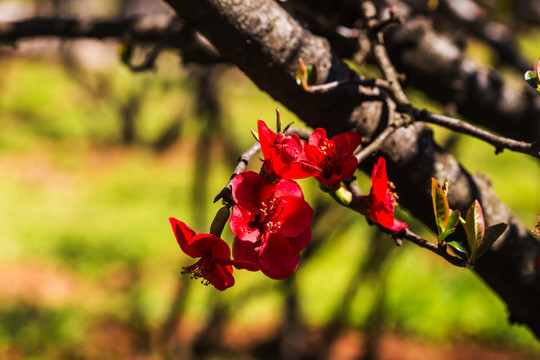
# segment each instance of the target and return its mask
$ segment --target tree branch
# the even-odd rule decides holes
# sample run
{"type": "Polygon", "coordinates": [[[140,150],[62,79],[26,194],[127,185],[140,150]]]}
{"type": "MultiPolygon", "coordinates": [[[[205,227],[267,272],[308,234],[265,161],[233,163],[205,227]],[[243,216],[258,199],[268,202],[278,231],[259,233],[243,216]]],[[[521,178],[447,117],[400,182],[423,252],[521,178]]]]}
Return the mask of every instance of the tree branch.
{"type": "Polygon", "coordinates": [[[439,125],[454,131],[472,136],[484,141],[496,147],[495,153],[501,152],[506,149],[527,154],[540,159],[540,140],[530,143],[519,141],[498,136],[485,130],[479,128],[464,121],[447,116],[435,114],[412,108],[407,112],[416,117],[416,120],[439,125]]]}
{"type": "Polygon", "coordinates": [[[239,174],[245,170],[249,162],[256,155],[261,151],[261,146],[259,142],[257,142],[253,145],[245,152],[239,157],[237,165],[227,184],[214,199],[214,203],[222,199],[226,202],[230,203],[234,203],[234,200],[232,198],[232,182],[235,177],[239,174]]]}
{"type": "MultiPolygon", "coordinates": [[[[405,85],[411,85],[427,94],[431,98],[443,104],[452,104],[462,117],[506,137],[530,142],[540,137],[540,96],[525,84],[520,88],[515,88],[504,81],[499,71],[479,64],[465,54],[463,44],[435,30],[434,26],[441,27],[442,17],[448,18],[441,2],[435,13],[426,14],[426,2],[408,1],[391,1],[401,10],[405,20],[402,24],[388,29],[384,34],[390,60],[400,74],[406,74],[405,85]]],[[[300,0],[288,0],[310,6],[311,12],[332,18],[336,26],[355,26],[354,19],[362,17],[362,10],[357,1],[347,0],[337,0],[339,6],[331,5],[324,1],[300,0]]],[[[463,24],[463,32],[467,31],[469,27],[478,26],[481,32],[486,32],[485,26],[489,25],[485,21],[480,24],[463,24]]],[[[532,5],[527,8],[521,7],[517,13],[530,15],[534,12],[532,5]]],[[[378,0],[373,2],[380,10],[388,6],[388,1],[378,0]]],[[[499,51],[501,46],[508,47],[508,40],[500,39],[499,44],[494,46],[499,51]]],[[[358,48],[339,50],[345,56],[358,48]]],[[[480,36],[491,43],[488,33],[480,36]]],[[[303,22],[310,24],[310,17],[303,17],[303,22]]],[[[335,37],[328,36],[333,48],[335,37]]],[[[326,37],[329,32],[318,32],[326,37]]],[[[315,25],[312,30],[320,31],[315,25]]],[[[471,30],[476,33],[476,27],[471,30]]],[[[458,3],[462,1],[452,1],[458,3]]]]}
{"type": "Polygon", "coordinates": [[[152,24],[142,18],[130,18],[107,21],[84,20],[78,19],[44,18],[33,18],[27,20],[10,23],[0,23],[0,42],[7,43],[14,43],[20,40],[41,37],[56,37],[64,39],[74,39],[89,38],[100,39],[113,38],[122,41],[131,41],[137,43],[147,43],[160,44],[159,52],[166,46],[181,49],[184,62],[194,62],[205,64],[223,62],[223,59],[214,48],[191,28],[177,22],[172,22],[168,24],[152,24]]]}
{"type": "MultiPolygon", "coordinates": [[[[257,85],[288,107],[311,127],[322,126],[332,133],[353,129],[366,137],[372,137],[381,124],[388,124],[390,119],[399,115],[394,112],[396,104],[377,89],[367,88],[340,87],[325,93],[308,93],[296,84],[295,77],[298,59],[302,58],[306,64],[312,64],[317,68],[317,84],[348,79],[351,70],[331,53],[328,43],[305,30],[275,2],[268,0],[166,0],[174,9],[214,44],[221,54],[239,66],[257,85]]],[[[448,176],[456,191],[449,193],[450,207],[464,212],[475,199],[479,199],[488,224],[503,222],[510,224],[508,230],[476,264],[475,271],[506,301],[513,320],[527,325],[540,337],[540,313],[537,309],[540,302],[540,279],[537,261],[540,250],[540,245],[500,202],[485,183],[467,173],[453,157],[435,144],[430,129],[419,124],[397,129],[383,144],[380,153],[386,157],[389,175],[396,185],[402,205],[410,209],[412,213],[430,227],[434,227],[431,199],[429,193],[431,178],[442,179],[448,176]]],[[[367,160],[361,165],[364,170],[371,171],[371,164],[367,160]]]]}
{"type": "Polygon", "coordinates": [[[406,84],[411,85],[423,91],[436,101],[455,104],[457,112],[465,118],[507,137],[527,141],[533,141],[540,137],[540,96],[524,84],[520,90],[511,87],[503,81],[502,77],[497,70],[483,68],[465,55],[462,50],[449,38],[435,32],[428,20],[419,17],[408,21],[389,30],[385,35],[388,46],[390,59],[399,71],[407,75],[406,84]]]}
{"type": "Polygon", "coordinates": [[[407,228],[402,235],[401,233],[392,236],[405,239],[440,256],[446,260],[453,265],[459,267],[464,267],[466,266],[465,262],[461,259],[446,252],[446,250],[444,247],[440,247],[436,244],[430,242],[422,238],[407,228]]]}

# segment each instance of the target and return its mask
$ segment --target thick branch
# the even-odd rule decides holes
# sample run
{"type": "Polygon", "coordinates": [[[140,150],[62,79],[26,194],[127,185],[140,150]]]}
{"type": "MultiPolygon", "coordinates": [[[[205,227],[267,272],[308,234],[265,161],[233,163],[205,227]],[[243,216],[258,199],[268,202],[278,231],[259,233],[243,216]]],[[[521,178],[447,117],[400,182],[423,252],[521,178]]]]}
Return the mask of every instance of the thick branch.
{"type": "MultiPolygon", "coordinates": [[[[380,125],[385,126],[394,114],[395,103],[376,89],[344,87],[323,93],[306,93],[294,82],[298,58],[302,58],[306,64],[313,64],[317,69],[317,83],[325,83],[347,79],[350,73],[349,68],[331,53],[327,42],[310,34],[273,1],[267,0],[236,1],[212,0],[167,0],[170,5],[214,44],[221,54],[239,66],[256,84],[292,110],[312,127],[322,126],[334,133],[353,128],[364,136],[373,138],[380,125]]],[[[484,255],[477,263],[476,270],[506,302],[514,320],[528,325],[540,337],[540,313],[537,309],[540,299],[540,279],[537,261],[540,250],[540,245],[512,215],[491,192],[490,187],[468,174],[452,156],[434,144],[431,131],[427,127],[416,124],[406,128],[398,128],[384,143],[380,153],[386,155],[389,175],[396,185],[402,204],[411,210],[413,214],[431,227],[434,225],[430,195],[430,182],[432,176],[440,181],[448,176],[455,190],[448,195],[451,208],[465,211],[476,197],[480,200],[488,224],[503,222],[509,223],[509,228],[493,249],[484,255]]],[[[361,166],[369,172],[372,164],[367,159],[361,166]]]]}
{"type": "Polygon", "coordinates": [[[419,18],[407,22],[390,30],[386,39],[389,49],[389,55],[396,68],[407,75],[407,83],[422,90],[435,100],[445,103],[455,104],[457,112],[467,119],[510,138],[532,141],[540,137],[540,97],[524,84],[521,90],[514,89],[504,82],[498,71],[484,68],[465,56],[461,49],[449,38],[436,33],[427,20],[419,18]]]}
{"type": "MultiPolygon", "coordinates": [[[[390,59],[398,71],[406,75],[407,83],[423,91],[433,99],[442,103],[455,105],[457,111],[463,118],[509,138],[530,141],[540,138],[540,96],[525,84],[516,89],[504,81],[499,71],[478,64],[464,53],[463,48],[449,37],[434,30],[432,23],[440,26],[439,8],[435,20],[430,20],[425,14],[426,2],[374,0],[376,6],[384,9],[389,3],[397,4],[400,10],[405,10],[403,15],[410,16],[402,25],[391,28],[385,34],[385,40],[389,51],[390,59]],[[418,11],[407,11],[408,7],[405,2],[418,11]]],[[[333,19],[340,26],[352,26],[355,20],[361,17],[362,11],[358,1],[350,0],[337,0],[338,6],[334,3],[330,4],[326,1],[298,0],[288,0],[308,5],[314,14],[323,14],[333,19]]],[[[519,13],[533,13],[528,9],[519,13]]],[[[340,52],[346,54],[355,49],[340,52]]],[[[451,1],[453,5],[462,1],[451,1]]],[[[515,76],[522,78],[521,73],[515,76]]],[[[508,40],[504,40],[506,48],[508,40]]],[[[332,42],[334,37],[328,37],[332,42]]]]}

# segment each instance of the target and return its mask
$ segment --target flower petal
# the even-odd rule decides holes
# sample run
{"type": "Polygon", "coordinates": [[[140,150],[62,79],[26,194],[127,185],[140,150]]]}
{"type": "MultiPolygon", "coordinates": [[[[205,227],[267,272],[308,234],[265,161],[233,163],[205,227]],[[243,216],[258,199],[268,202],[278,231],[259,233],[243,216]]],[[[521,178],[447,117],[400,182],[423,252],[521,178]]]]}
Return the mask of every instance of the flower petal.
{"type": "Polygon", "coordinates": [[[394,219],[394,221],[393,225],[389,229],[397,232],[402,230],[408,227],[408,225],[407,224],[396,219],[394,219]]]}
{"type": "Polygon", "coordinates": [[[259,228],[250,226],[250,222],[252,217],[249,213],[242,211],[238,206],[234,206],[229,220],[229,225],[232,232],[238,237],[243,240],[253,243],[257,241],[260,234],[259,228]]]}
{"type": "Polygon", "coordinates": [[[260,204],[270,198],[274,189],[273,185],[267,182],[261,175],[251,171],[245,171],[235,176],[232,182],[232,192],[233,198],[237,205],[243,210],[251,214],[259,213],[260,209],[260,204]]]}
{"type": "Polygon", "coordinates": [[[280,168],[275,169],[275,171],[281,178],[286,179],[302,179],[307,178],[313,176],[317,176],[323,170],[319,167],[306,161],[296,161],[296,160],[284,164],[284,166],[280,168]]]}
{"type": "Polygon", "coordinates": [[[281,227],[280,232],[283,237],[290,238],[294,238],[300,235],[309,227],[313,218],[313,211],[310,205],[304,200],[297,197],[287,196],[279,197],[280,201],[280,207],[282,212],[277,220],[281,223],[281,227]]]}
{"type": "Polygon", "coordinates": [[[234,285],[235,281],[233,275],[232,276],[233,270],[231,265],[226,265],[220,262],[215,262],[214,269],[210,279],[206,279],[217,289],[222,291],[234,285]]]}
{"type": "Polygon", "coordinates": [[[190,246],[192,242],[192,239],[196,234],[192,229],[183,222],[171,217],[169,220],[178,243],[183,252],[189,256],[194,258],[199,257],[192,252],[190,246]]]}
{"type": "Polygon", "coordinates": [[[380,206],[377,208],[370,208],[366,214],[367,217],[374,222],[375,222],[379,224],[384,227],[389,229],[394,226],[394,217],[393,213],[388,212],[384,211],[381,210],[380,206]]]}
{"type": "Polygon", "coordinates": [[[361,144],[362,138],[360,134],[354,132],[345,132],[337,135],[331,138],[331,141],[333,141],[338,149],[341,157],[345,157],[351,154],[353,154],[355,149],[361,144]]]}
{"type": "Polygon", "coordinates": [[[354,155],[350,155],[344,159],[340,165],[341,167],[341,180],[346,180],[352,177],[354,174],[356,170],[358,164],[358,160],[357,159],[354,155]]]}
{"type": "Polygon", "coordinates": [[[258,261],[261,266],[261,270],[264,274],[273,279],[284,279],[288,277],[297,269],[299,261],[299,253],[292,245],[289,241],[276,234],[272,234],[268,239],[265,246],[260,250],[258,257],[258,261]]]}
{"type": "Polygon", "coordinates": [[[263,154],[264,158],[266,159],[270,158],[270,145],[274,142],[276,135],[273,131],[269,129],[265,122],[261,120],[258,120],[258,128],[259,140],[263,154]]]}
{"type": "Polygon", "coordinates": [[[236,261],[233,265],[238,268],[245,269],[251,271],[256,271],[260,270],[258,263],[257,257],[257,253],[253,250],[254,244],[248,241],[244,241],[236,237],[233,242],[233,247],[232,251],[233,253],[233,257],[236,261]]]}
{"type": "Polygon", "coordinates": [[[297,197],[303,199],[303,193],[300,186],[294,181],[290,180],[283,179],[275,184],[274,197],[279,198],[282,196],[290,196],[297,197]]]}
{"type": "Polygon", "coordinates": [[[312,235],[312,231],[310,227],[308,227],[303,233],[298,236],[294,238],[288,238],[288,239],[297,251],[299,252],[305,248],[309,243],[311,240],[312,235]]]}
{"type": "Polygon", "coordinates": [[[372,183],[372,187],[371,192],[376,198],[381,200],[386,197],[388,186],[388,179],[386,169],[386,165],[384,157],[380,157],[375,165],[374,165],[371,179],[372,183]]]}
{"type": "Polygon", "coordinates": [[[318,128],[313,131],[313,133],[309,136],[308,140],[308,144],[311,145],[315,146],[319,149],[324,143],[324,142],[328,141],[325,129],[321,128],[318,128]]]}
{"type": "Polygon", "coordinates": [[[230,250],[229,245],[225,241],[215,235],[202,233],[198,234],[192,238],[192,242],[190,250],[196,257],[200,257],[206,253],[210,252],[213,259],[230,259],[230,250]]]}

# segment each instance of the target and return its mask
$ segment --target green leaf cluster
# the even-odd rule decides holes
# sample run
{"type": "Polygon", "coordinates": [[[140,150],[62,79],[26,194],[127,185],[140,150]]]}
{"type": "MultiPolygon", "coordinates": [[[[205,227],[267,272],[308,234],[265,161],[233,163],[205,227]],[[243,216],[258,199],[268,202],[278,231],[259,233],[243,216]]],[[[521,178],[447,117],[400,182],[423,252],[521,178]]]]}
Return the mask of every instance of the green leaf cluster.
{"type": "Polygon", "coordinates": [[[463,225],[465,230],[470,251],[467,261],[470,266],[473,266],[477,259],[484,254],[506,229],[507,224],[501,223],[485,228],[485,222],[482,209],[478,200],[475,200],[467,212],[466,219],[460,219],[463,225]]]}
{"type": "Polygon", "coordinates": [[[452,211],[449,207],[447,196],[448,179],[445,183],[444,187],[441,187],[436,180],[432,178],[431,192],[436,224],[438,233],[437,240],[440,247],[448,246],[452,248],[460,258],[462,258],[471,269],[477,259],[484,254],[506,229],[507,224],[503,223],[499,223],[486,228],[483,212],[480,204],[477,199],[471,205],[467,212],[465,219],[461,218],[459,210],[452,211]],[[447,237],[454,232],[459,222],[462,224],[466,234],[468,248],[460,242],[455,240],[451,241],[446,241],[447,237]]]}

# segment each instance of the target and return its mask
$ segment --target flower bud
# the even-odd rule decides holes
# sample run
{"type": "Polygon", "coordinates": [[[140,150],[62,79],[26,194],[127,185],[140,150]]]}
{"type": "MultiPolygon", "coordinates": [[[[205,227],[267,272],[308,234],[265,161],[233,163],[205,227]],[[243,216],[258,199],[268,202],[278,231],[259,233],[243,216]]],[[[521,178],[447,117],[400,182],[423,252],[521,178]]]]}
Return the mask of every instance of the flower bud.
{"type": "Polygon", "coordinates": [[[225,225],[228,220],[230,216],[230,208],[227,206],[223,206],[223,207],[219,209],[211,225],[210,230],[210,234],[220,237],[225,225]]]}

